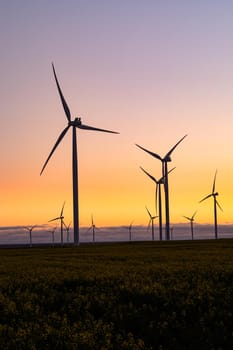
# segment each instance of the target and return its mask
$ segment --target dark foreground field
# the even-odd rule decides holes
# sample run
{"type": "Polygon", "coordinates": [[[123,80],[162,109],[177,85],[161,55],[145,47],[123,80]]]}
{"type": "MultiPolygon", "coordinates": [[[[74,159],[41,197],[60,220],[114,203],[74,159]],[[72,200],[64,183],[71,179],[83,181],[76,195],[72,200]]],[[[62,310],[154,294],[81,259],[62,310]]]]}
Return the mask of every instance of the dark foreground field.
{"type": "Polygon", "coordinates": [[[48,349],[86,349],[90,350],[123,349],[233,349],[233,240],[220,240],[216,241],[170,242],[91,245],[64,248],[0,249],[0,348],[5,350],[48,349]]]}

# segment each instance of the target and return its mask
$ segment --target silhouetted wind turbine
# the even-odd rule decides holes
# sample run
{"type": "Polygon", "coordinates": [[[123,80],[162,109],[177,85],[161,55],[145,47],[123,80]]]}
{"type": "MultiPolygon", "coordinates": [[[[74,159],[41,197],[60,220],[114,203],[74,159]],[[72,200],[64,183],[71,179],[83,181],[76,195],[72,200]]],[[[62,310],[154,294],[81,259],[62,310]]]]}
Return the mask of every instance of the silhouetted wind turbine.
{"type": "MultiPolygon", "coordinates": [[[[159,239],[162,240],[162,208],[161,189],[161,185],[164,184],[164,176],[157,180],[143,168],[141,167],[140,167],[143,172],[150,178],[151,178],[154,183],[155,181],[156,186],[155,197],[155,204],[156,211],[157,213],[157,208],[158,206],[159,220],[159,239]]],[[[168,173],[168,174],[176,168],[174,166],[168,173]]]]}
{"type": "Polygon", "coordinates": [[[174,227],[171,227],[170,230],[171,240],[173,240],[173,235],[174,227]]]}
{"type": "Polygon", "coordinates": [[[40,175],[42,174],[49,160],[59,144],[60,143],[70,127],[72,127],[73,134],[72,149],[72,163],[73,185],[73,215],[74,237],[74,244],[79,246],[79,216],[78,193],[78,164],[77,149],[76,128],[87,130],[98,131],[102,132],[118,134],[118,132],[111,131],[97,128],[82,124],[80,116],[71,121],[71,114],[68,106],[66,102],[59,84],[56,74],[55,69],[53,63],[52,65],[53,71],[57,87],[60,97],[66,116],[68,122],[68,126],[62,131],[58,138],[47,159],[42,168],[40,175]]]}
{"type": "Polygon", "coordinates": [[[70,221],[69,225],[66,225],[64,221],[64,223],[65,228],[67,235],[66,239],[67,237],[67,242],[69,242],[69,232],[71,223],[70,221]]]}
{"type": "Polygon", "coordinates": [[[56,221],[56,220],[60,220],[61,234],[61,244],[63,244],[63,225],[64,223],[63,218],[64,220],[63,212],[65,204],[65,203],[64,201],[60,214],[61,215],[53,219],[49,220],[49,222],[56,221]]]}
{"type": "Polygon", "coordinates": [[[33,229],[38,225],[32,225],[34,226],[25,227],[25,229],[29,232],[30,242],[30,247],[32,247],[32,233],[33,229]]]}
{"type": "Polygon", "coordinates": [[[148,227],[149,229],[151,223],[152,233],[152,241],[154,241],[154,219],[158,217],[159,216],[152,216],[152,215],[148,209],[146,206],[146,208],[147,212],[150,218],[149,220],[148,227]]]}
{"type": "Polygon", "coordinates": [[[217,205],[221,211],[223,211],[221,207],[216,198],[219,194],[218,192],[215,192],[215,186],[216,180],[217,170],[216,170],[213,183],[212,192],[213,193],[211,193],[202,199],[199,203],[200,203],[207,199],[211,197],[213,197],[214,201],[214,219],[215,235],[215,239],[219,238],[218,237],[217,217],[217,205]]]}
{"type": "Polygon", "coordinates": [[[52,234],[52,241],[54,247],[54,235],[57,227],[52,228],[54,229],[47,231],[52,234]]]}
{"type": "Polygon", "coordinates": [[[87,231],[87,232],[91,230],[92,229],[93,244],[95,241],[95,230],[98,229],[94,223],[93,214],[91,217],[91,225],[87,231]]]}
{"type": "Polygon", "coordinates": [[[194,238],[193,225],[195,214],[196,216],[197,211],[195,211],[193,215],[191,217],[185,216],[182,217],[186,218],[189,222],[190,220],[191,232],[191,237],[193,241],[194,238]]]}
{"type": "Polygon", "coordinates": [[[171,155],[172,153],[175,149],[182,141],[187,135],[185,135],[175,144],[163,158],[159,155],[148,150],[141,146],[137,144],[135,145],[140,148],[154,157],[158,159],[162,162],[162,175],[164,178],[164,183],[165,201],[165,205],[166,225],[166,240],[170,240],[170,222],[169,203],[169,195],[168,176],[168,167],[167,163],[172,161],[171,160],[171,155]]]}
{"type": "Polygon", "coordinates": [[[129,240],[131,243],[132,237],[132,228],[133,220],[128,227],[129,233],[129,240]]]}

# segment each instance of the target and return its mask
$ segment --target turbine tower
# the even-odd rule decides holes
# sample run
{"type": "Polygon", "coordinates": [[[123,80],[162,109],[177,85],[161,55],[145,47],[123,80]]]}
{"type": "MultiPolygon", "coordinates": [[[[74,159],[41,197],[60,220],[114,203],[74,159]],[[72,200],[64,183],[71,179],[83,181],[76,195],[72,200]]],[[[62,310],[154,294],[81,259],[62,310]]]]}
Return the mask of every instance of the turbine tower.
{"type": "Polygon", "coordinates": [[[216,170],[213,183],[212,192],[213,193],[211,193],[202,199],[199,203],[200,203],[211,197],[213,197],[214,201],[214,223],[215,239],[219,238],[218,237],[218,233],[217,218],[217,205],[222,212],[223,210],[218,202],[216,198],[219,194],[218,192],[215,192],[215,186],[216,180],[217,170],[216,170]]]}
{"type": "Polygon", "coordinates": [[[152,241],[154,241],[154,219],[158,217],[159,216],[152,216],[152,215],[148,209],[146,206],[146,208],[147,212],[150,218],[149,221],[148,226],[148,230],[150,226],[151,223],[152,233],[152,241]]]}
{"type": "Polygon", "coordinates": [[[170,240],[170,221],[169,202],[169,194],[168,175],[168,162],[171,162],[171,155],[172,153],[175,149],[183,140],[187,135],[185,135],[175,144],[163,158],[159,155],[146,149],[140,145],[136,144],[136,146],[148,153],[155,158],[159,159],[161,161],[162,165],[162,175],[164,178],[164,182],[165,202],[165,206],[166,226],[166,240],[170,240]]]}
{"type": "Polygon", "coordinates": [[[25,227],[25,229],[29,232],[30,246],[31,248],[32,246],[32,233],[33,229],[38,225],[32,225],[34,226],[25,227]]]}
{"type": "MultiPolygon", "coordinates": [[[[162,206],[161,189],[161,185],[164,184],[164,177],[162,177],[158,180],[157,180],[143,168],[141,167],[139,168],[156,184],[155,199],[155,204],[156,212],[160,213],[159,214],[159,236],[160,242],[162,239],[162,206]]],[[[168,173],[168,174],[176,168],[174,166],[168,173]]]]}
{"type": "Polygon", "coordinates": [[[53,219],[49,220],[49,222],[60,220],[61,236],[61,244],[63,244],[63,228],[64,220],[63,222],[64,217],[63,214],[65,203],[64,201],[60,214],[61,215],[53,219]]]}
{"type": "Polygon", "coordinates": [[[182,217],[186,218],[189,222],[190,220],[191,232],[191,237],[193,241],[194,237],[194,232],[193,228],[194,218],[197,212],[196,210],[193,215],[191,217],[185,216],[182,217]]]}
{"type": "Polygon", "coordinates": [[[56,149],[71,126],[72,128],[72,166],[73,188],[73,215],[74,237],[74,244],[79,246],[79,213],[78,192],[78,166],[77,145],[76,128],[85,130],[89,130],[110,133],[118,134],[118,132],[102,129],[97,128],[82,124],[81,118],[79,117],[71,121],[71,115],[70,110],[68,106],[64,97],[57,78],[54,66],[52,63],[53,72],[57,87],[63,107],[67,120],[68,124],[59,136],[46,161],[43,166],[40,175],[42,174],[48,162],[56,149]]]}

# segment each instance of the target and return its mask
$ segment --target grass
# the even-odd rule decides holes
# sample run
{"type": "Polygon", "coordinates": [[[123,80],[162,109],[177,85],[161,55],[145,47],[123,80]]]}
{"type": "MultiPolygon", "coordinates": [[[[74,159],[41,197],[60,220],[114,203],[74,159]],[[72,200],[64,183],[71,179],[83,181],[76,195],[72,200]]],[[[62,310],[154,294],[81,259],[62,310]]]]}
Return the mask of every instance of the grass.
{"type": "Polygon", "coordinates": [[[233,239],[212,241],[146,242],[83,245],[76,247],[69,247],[10,249],[0,249],[0,343],[2,349],[86,349],[90,350],[109,349],[214,349],[233,349],[233,239]]]}

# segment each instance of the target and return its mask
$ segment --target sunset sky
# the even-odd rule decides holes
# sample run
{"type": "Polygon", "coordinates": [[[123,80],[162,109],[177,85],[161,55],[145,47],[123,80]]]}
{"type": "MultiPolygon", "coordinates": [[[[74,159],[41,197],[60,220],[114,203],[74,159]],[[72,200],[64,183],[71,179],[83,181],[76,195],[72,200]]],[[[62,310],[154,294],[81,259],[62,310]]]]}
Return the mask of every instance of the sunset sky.
{"type": "Polygon", "coordinates": [[[186,222],[182,215],[191,216],[197,210],[196,223],[213,223],[213,198],[199,204],[200,200],[211,192],[214,175],[217,168],[216,189],[219,193],[218,200],[224,211],[218,213],[219,223],[233,223],[233,175],[233,2],[226,0],[104,0],[7,0],[0,3],[0,34],[1,50],[0,79],[0,116],[1,120],[0,137],[1,170],[0,177],[0,226],[42,224],[58,215],[65,200],[65,222],[72,221],[71,129],[51,159],[44,173],[40,176],[41,169],[58,136],[67,124],[54,79],[51,63],[54,62],[59,81],[73,117],[81,117],[84,124],[121,132],[117,135],[78,130],[80,226],[89,226],[92,213],[98,226],[127,225],[133,220],[135,225],[146,225],[148,221],[145,205],[154,213],[154,185],[138,167],[143,167],[157,178],[161,177],[161,163],[136,147],[135,143],[163,156],[184,135],[189,134],[174,152],[169,167],[177,167],[169,176],[170,196],[170,218],[172,223],[186,222]]]}

